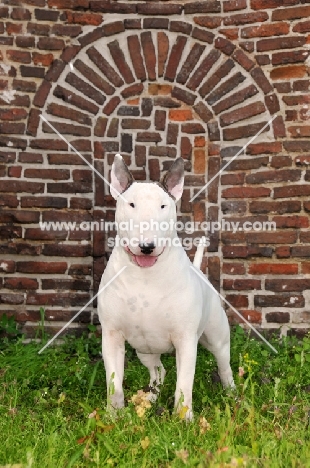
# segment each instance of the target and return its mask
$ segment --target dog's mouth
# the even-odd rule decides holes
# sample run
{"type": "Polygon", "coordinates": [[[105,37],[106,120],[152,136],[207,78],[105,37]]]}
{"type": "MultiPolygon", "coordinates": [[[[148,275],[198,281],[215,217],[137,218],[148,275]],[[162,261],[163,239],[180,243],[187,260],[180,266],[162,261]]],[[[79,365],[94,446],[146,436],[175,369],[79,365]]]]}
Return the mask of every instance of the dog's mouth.
{"type": "Polygon", "coordinates": [[[135,254],[126,246],[125,248],[126,252],[130,255],[134,263],[140,267],[145,268],[152,267],[157,261],[159,256],[163,253],[164,249],[162,251],[159,255],[155,256],[148,255],[142,254],[139,255],[135,254]]]}

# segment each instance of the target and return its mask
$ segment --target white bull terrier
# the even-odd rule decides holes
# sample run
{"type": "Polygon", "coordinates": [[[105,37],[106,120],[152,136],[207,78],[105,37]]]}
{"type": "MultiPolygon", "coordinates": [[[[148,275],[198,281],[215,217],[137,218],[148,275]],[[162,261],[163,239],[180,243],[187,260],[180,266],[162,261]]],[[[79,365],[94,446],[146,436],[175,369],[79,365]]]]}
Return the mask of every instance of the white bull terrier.
{"type": "Polygon", "coordinates": [[[98,296],[98,313],[102,328],[102,353],[105,365],[109,408],[120,408],[124,406],[124,395],[122,386],[124,370],[125,340],[135,349],[140,360],[150,371],[150,386],[158,387],[164,380],[165,371],[160,359],[161,354],[176,350],[177,380],[175,395],[175,409],[179,412],[184,406],[183,413],[188,420],[192,420],[192,391],[195,369],[198,341],[215,355],[218,366],[218,371],[224,387],[235,386],[230,365],[230,331],[228,321],[216,292],[191,268],[192,264],[180,243],[174,224],[176,220],[176,203],[182,196],[184,177],[184,166],[182,158],[176,159],[160,183],[136,183],[120,155],[116,154],[111,173],[111,194],[117,201],[116,216],[119,244],[115,246],[101,280],[100,290],[124,267],[128,267],[98,296]],[[141,238],[141,225],[143,233],[141,238]]]}

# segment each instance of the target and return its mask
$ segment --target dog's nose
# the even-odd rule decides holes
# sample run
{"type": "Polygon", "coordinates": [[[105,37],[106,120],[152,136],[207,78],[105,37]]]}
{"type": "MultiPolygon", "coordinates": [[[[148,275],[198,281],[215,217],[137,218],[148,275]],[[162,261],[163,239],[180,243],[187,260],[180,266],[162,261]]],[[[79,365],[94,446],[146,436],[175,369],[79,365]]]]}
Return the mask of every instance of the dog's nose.
{"type": "Polygon", "coordinates": [[[151,243],[144,242],[139,244],[140,249],[143,254],[148,255],[152,253],[155,248],[155,246],[154,242],[149,242],[151,243]]]}

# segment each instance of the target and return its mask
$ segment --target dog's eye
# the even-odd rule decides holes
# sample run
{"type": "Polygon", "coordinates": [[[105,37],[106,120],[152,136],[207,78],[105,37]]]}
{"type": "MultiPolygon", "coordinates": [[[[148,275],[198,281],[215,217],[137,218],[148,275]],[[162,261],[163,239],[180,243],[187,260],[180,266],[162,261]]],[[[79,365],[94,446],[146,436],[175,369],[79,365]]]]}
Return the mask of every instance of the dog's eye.
{"type": "Polygon", "coordinates": [[[163,209],[168,205],[161,205],[161,209],[163,209]]]}
{"type": "Polygon", "coordinates": [[[133,203],[129,203],[129,204],[133,209],[135,206],[135,204],[133,203]]]}

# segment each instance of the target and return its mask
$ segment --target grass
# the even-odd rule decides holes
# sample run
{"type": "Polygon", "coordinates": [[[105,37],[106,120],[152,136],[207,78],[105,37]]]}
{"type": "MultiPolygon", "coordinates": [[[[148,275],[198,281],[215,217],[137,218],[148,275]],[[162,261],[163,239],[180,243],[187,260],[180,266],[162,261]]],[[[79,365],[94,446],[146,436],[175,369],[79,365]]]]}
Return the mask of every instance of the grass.
{"type": "Polygon", "coordinates": [[[293,338],[271,341],[279,351],[278,355],[271,354],[265,346],[250,337],[238,326],[232,333],[232,365],[237,386],[237,394],[227,394],[217,381],[213,357],[203,349],[199,348],[193,396],[195,416],[194,422],[187,424],[173,413],[173,398],[176,376],[175,357],[167,355],[162,358],[168,373],[158,401],[149,408],[143,408],[143,403],[131,402],[131,397],[148,383],[148,371],[141,365],[132,349],[127,348],[124,387],[128,406],[113,418],[104,411],[106,396],[104,370],[100,355],[100,340],[94,336],[75,339],[68,337],[62,346],[50,347],[39,356],[37,351],[43,346],[35,343],[23,345],[20,337],[13,340],[4,339],[0,347],[0,467],[12,468],[113,467],[248,467],[289,468],[310,467],[310,384],[310,336],[300,340],[293,338]]]}

